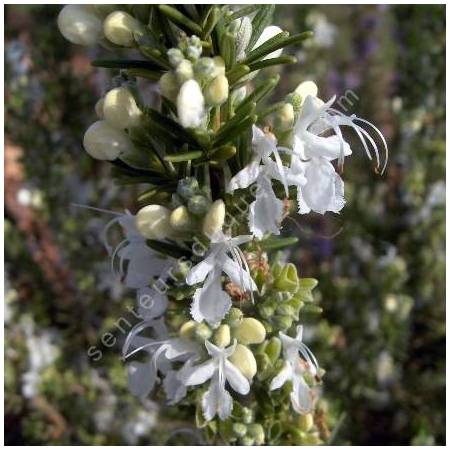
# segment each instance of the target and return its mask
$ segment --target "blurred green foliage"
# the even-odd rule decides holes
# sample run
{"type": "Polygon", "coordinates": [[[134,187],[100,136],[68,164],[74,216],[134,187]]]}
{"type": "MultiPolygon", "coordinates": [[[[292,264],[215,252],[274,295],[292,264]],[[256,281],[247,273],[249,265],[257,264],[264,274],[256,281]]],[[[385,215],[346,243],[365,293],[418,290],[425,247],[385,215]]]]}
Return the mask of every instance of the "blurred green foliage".
{"type": "MultiPolygon", "coordinates": [[[[343,95],[348,88],[358,95],[350,110],[381,126],[390,143],[391,159],[387,175],[378,177],[361,155],[345,168],[347,206],[341,215],[295,219],[301,229],[299,249],[295,251],[300,275],[319,278],[324,319],[318,320],[314,348],[325,371],[323,409],[329,409],[334,426],[331,444],[443,444],[445,440],[445,303],[444,299],[445,185],[445,26],[444,7],[435,5],[295,6],[279,6],[275,23],[290,31],[313,29],[317,37],[299,56],[301,63],[282,72],[279,94],[285,94],[306,78],[318,81],[321,96],[343,95]]],[[[5,237],[6,241],[5,438],[7,444],[117,444],[200,443],[185,412],[175,409],[159,411],[151,401],[141,404],[127,393],[124,367],[115,347],[105,348],[99,340],[102,333],[109,331],[119,340],[123,337],[115,322],[134,301],[113,277],[97,236],[109,217],[71,207],[72,202],[119,210],[131,206],[132,191],[114,186],[107,168],[86,157],[81,145],[83,131],[93,121],[95,101],[108,87],[101,71],[92,71],[85,50],[66,44],[54,25],[59,6],[7,6],[6,11],[6,117],[5,130],[7,141],[22,148],[20,189],[10,197],[51,235],[41,234],[18,219],[17,211],[6,205],[5,237]],[[69,269],[67,278],[56,284],[35,254],[50,238],[59,252],[59,263],[69,269]],[[87,354],[90,345],[103,349],[103,357],[95,363],[87,354]],[[150,432],[157,423],[158,433],[150,432]]],[[[298,227],[287,224],[287,234],[291,235],[298,227]]]]}

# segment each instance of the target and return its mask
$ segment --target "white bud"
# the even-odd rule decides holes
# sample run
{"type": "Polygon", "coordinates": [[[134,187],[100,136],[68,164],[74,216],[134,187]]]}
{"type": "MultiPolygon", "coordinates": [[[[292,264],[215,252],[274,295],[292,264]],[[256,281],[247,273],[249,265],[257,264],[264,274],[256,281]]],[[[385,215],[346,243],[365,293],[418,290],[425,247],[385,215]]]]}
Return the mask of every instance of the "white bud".
{"type": "Polygon", "coordinates": [[[170,217],[171,211],[163,206],[159,205],[148,205],[138,211],[136,215],[136,226],[141,234],[148,239],[156,239],[161,240],[165,239],[171,235],[172,231],[170,224],[170,217]]]}
{"type": "Polygon", "coordinates": [[[182,126],[186,128],[196,128],[201,126],[205,115],[204,104],[204,99],[199,84],[194,80],[188,80],[182,85],[177,97],[177,110],[178,118],[182,126]]]}
{"type": "Polygon", "coordinates": [[[176,48],[172,48],[168,50],[167,54],[169,61],[169,62],[173,68],[175,68],[184,60],[184,56],[182,51],[180,49],[176,48]]]}
{"type": "Polygon", "coordinates": [[[318,89],[317,85],[312,81],[305,81],[301,83],[300,83],[294,92],[300,95],[301,97],[301,103],[302,105],[304,101],[308,95],[315,97],[317,97],[318,89]]]}
{"type": "Polygon", "coordinates": [[[113,160],[124,154],[131,152],[134,148],[134,145],[126,133],[113,127],[107,122],[104,120],[100,120],[91,125],[85,133],[83,143],[85,149],[93,158],[103,160],[113,160]]]}
{"type": "Polygon", "coordinates": [[[236,56],[238,61],[244,59],[246,54],[245,52],[248,46],[252,33],[252,24],[250,18],[245,16],[240,19],[237,19],[238,25],[236,37],[236,56]]]}
{"type": "Polygon", "coordinates": [[[214,76],[225,75],[225,69],[226,71],[225,64],[225,63],[222,57],[218,56],[214,56],[213,59],[215,67],[214,76]]]}
{"type": "Polygon", "coordinates": [[[224,201],[219,199],[214,202],[205,216],[203,222],[202,231],[206,236],[210,237],[221,231],[225,221],[225,215],[226,211],[224,201]]]}
{"type": "Polygon", "coordinates": [[[122,11],[114,11],[106,17],[103,26],[105,37],[112,43],[125,47],[133,47],[135,44],[134,34],[143,34],[144,29],[141,23],[127,13],[122,11]]]}
{"type": "Polygon", "coordinates": [[[257,371],[257,365],[256,360],[251,350],[242,344],[238,344],[234,352],[229,359],[231,363],[235,365],[246,378],[250,380],[253,378],[257,371]]]}
{"type": "Polygon", "coordinates": [[[178,207],[171,212],[170,219],[170,223],[172,227],[177,230],[184,231],[189,230],[193,225],[193,221],[186,206],[183,205],[178,207]]]}
{"type": "Polygon", "coordinates": [[[295,118],[294,108],[291,103],[287,103],[277,112],[276,117],[275,127],[280,131],[285,131],[289,129],[293,126],[295,118]]]}
{"type": "Polygon", "coordinates": [[[103,109],[104,101],[104,97],[102,97],[96,102],[95,107],[95,112],[98,118],[100,119],[104,119],[103,109]]]}
{"type": "MultiPolygon", "coordinates": [[[[272,25],[265,28],[253,48],[254,50],[270,39],[283,31],[281,28],[272,25]]],[[[284,49],[279,49],[265,56],[263,59],[268,59],[275,58],[280,56],[283,50],[284,49]]]]}
{"type": "Polygon", "coordinates": [[[194,74],[193,66],[191,62],[191,61],[184,59],[184,60],[180,62],[175,70],[175,75],[176,73],[177,80],[180,85],[184,83],[184,82],[193,78],[194,74]]]}
{"type": "Polygon", "coordinates": [[[229,91],[229,84],[227,79],[225,75],[220,75],[210,82],[206,88],[204,92],[205,100],[209,106],[218,106],[222,104],[227,100],[229,91]]]}
{"type": "Polygon", "coordinates": [[[63,7],[58,16],[57,22],[59,30],[64,37],[72,43],[87,46],[93,46],[101,39],[103,30],[101,20],[93,11],[90,5],[67,5],[63,7]]]}
{"type": "Polygon", "coordinates": [[[105,120],[109,122],[113,126],[120,129],[130,128],[139,125],[142,114],[141,110],[139,109],[133,96],[127,88],[123,87],[119,87],[113,89],[106,94],[104,101],[103,111],[105,120]]]}
{"type": "Polygon", "coordinates": [[[162,95],[173,102],[176,101],[179,89],[179,85],[176,76],[173,71],[169,71],[162,75],[159,81],[160,90],[162,95]]]}

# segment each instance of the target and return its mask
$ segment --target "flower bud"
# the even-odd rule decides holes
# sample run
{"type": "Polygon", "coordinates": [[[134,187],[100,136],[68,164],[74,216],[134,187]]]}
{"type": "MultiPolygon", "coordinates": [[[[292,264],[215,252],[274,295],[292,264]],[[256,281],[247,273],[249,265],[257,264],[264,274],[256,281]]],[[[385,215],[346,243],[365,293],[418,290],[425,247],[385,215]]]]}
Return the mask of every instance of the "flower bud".
{"type": "Polygon", "coordinates": [[[246,50],[250,41],[252,33],[252,26],[251,19],[246,16],[236,20],[237,25],[236,40],[236,58],[238,62],[245,58],[246,54],[246,50]]]}
{"type": "Polygon", "coordinates": [[[295,315],[295,310],[291,305],[284,303],[281,304],[277,306],[276,312],[281,315],[294,317],[295,315]]]}
{"type": "Polygon", "coordinates": [[[100,19],[94,12],[90,5],[74,4],[64,6],[60,12],[57,21],[58,27],[62,35],[69,41],[75,44],[87,46],[92,46],[98,43],[102,36],[103,31],[102,27],[102,23],[100,19]]]}
{"type": "Polygon", "coordinates": [[[296,268],[294,264],[288,262],[283,268],[281,272],[275,280],[274,286],[278,289],[282,291],[287,291],[292,293],[297,291],[299,286],[299,281],[296,268]]]}
{"type": "Polygon", "coordinates": [[[214,202],[205,216],[203,221],[202,230],[205,235],[209,237],[214,236],[218,232],[222,230],[223,225],[225,221],[225,205],[223,200],[219,199],[214,202]]]}
{"type": "Polygon", "coordinates": [[[233,354],[229,358],[230,362],[234,364],[247,379],[252,380],[257,371],[257,367],[256,360],[253,354],[250,349],[243,345],[238,344],[233,354]]]}
{"type": "Polygon", "coordinates": [[[136,226],[141,234],[148,239],[154,239],[163,240],[170,236],[172,231],[170,224],[170,217],[171,211],[163,206],[159,205],[148,205],[139,210],[136,216],[136,226]]]}
{"type": "Polygon", "coordinates": [[[94,108],[96,114],[99,119],[104,119],[103,107],[104,103],[104,97],[101,97],[96,103],[94,108]]]}
{"type": "Polygon", "coordinates": [[[242,446],[253,446],[255,442],[256,441],[252,438],[248,436],[244,436],[243,438],[239,439],[239,444],[242,446]]]}
{"type": "Polygon", "coordinates": [[[201,55],[202,53],[202,49],[200,46],[200,48],[196,46],[191,45],[189,46],[188,46],[185,53],[187,58],[192,61],[196,61],[201,55]]]}
{"type": "Polygon", "coordinates": [[[307,432],[313,427],[314,423],[314,419],[312,414],[306,414],[304,415],[300,415],[298,419],[298,426],[301,430],[302,431],[307,432]]]}
{"type": "Polygon", "coordinates": [[[241,414],[241,419],[244,424],[249,424],[253,422],[254,420],[254,414],[252,410],[247,407],[242,407],[241,414]]]}
{"type": "Polygon", "coordinates": [[[245,424],[239,423],[234,423],[232,427],[232,431],[235,436],[240,437],[244,437],[247,433],[247,427],[245,424]]]}
{"type": "Polygon", "coordinates": [[[194,195],[189,199],[188,204],[188,211],[195,215],[204,215],[208,210],[210,203],[209,199],[207,198],[203,195],[194,195]]]}
{"type": "Polygon", "coordinates": [[[134,145],[126,133],[113,127],[104,120],[100,120],[91,125],[86,132],[84,136],[83,143],[85,149],[93,158],[101,160],[112,160],[116,159],[121,155],[131,152],[134,148],[134,145]]]}
{"type": "Polygon", "coordinates": [[[234,337],[241,343],[245,345],[252,344],[257,344],[263,342],[266,336],[266,331],[262,323],[256,319],[252,318],[245,318],[234,328],[233,333],[234,337]]]}
{"type": "Polygon", "coordinates": [[[300,83],[294,92],[301,96],[301,103],[302,105],[304,101],[308,95],[310,95],[314,97],[317,97],[318,89],[317,85],[312,81],[305,81],[301,83],[300,83]]]}
{"type": "Polygon", "coordinates": [[[294,108],[291,103],[287,103],[277,112],[275,120],[275,128],[280,131],[285,131],[291,129],[293,126],[295,118],[294,113],[294,108]]]}
{"type": "Polygon", "coordinates": [[[224,75],[219,75],[211,81],[205,89],[205,99],[208,105],[213,106],[218,106],[222,104],[227,100],[229,92],[229,86],[227,77],[224,75]]]}
{"type": "Polygon", "coordinates": [[[232,307],[226,317],[226,319],[231,327],[235,327],[236,326],[242,321],[243,315],[242,311],[238,308],[232,307]]]}
{"type": "Polygon", "coordinates": [[[277,337],[272,337],[269,341],[264,351],[270,359],[272,363],[273,364],[279,357],[281,353],[282,345],[280,339],[277,337]]]}
{"type": "Polygon", "coordinates": [[[194,320],[190,320],[189,321],[184,323],[181,327],[179,331],[180,338],[181,337],[187,339],[192,338],[195,332],[197,324],[194,320]]]}
{"type": "Polygon", "coordinates": [[[207,57],[202,57],[195,63],[194,70],[195,76],[197,80],[208,80],[213,78],[215,74],[216,69],[215,64],[213,58],[207,57]]]}
{"type": "Polygon", "coordinates": [[[226,68],[225,66],[225,62],[221,56],[217,56],[213,57],[214,66],[215,66],[214,76],[225,75],[226,68]]]}
{"type": "Polygon", "coordinates": [[[177,113],[179,121],[184,128],[196,128],[201,126],[205,117],[204,100],[199,84],[194,80],[188,80],[182,85],[177,97],[177,113]]]}
{"type": "Polygon", "coordinates": [[[248,427],[248,435],[254,439],[255,441],[255,445],[263,445],[265,441],[265,435],[263,425],[256,423],[253,424],[249,424],[248,427]]]}
{"type": "Polygon", "coordinates": [[[176,102],[179,89],[179,85],[176,76],[171,70],[162,75],[159,81],[160,90],[162,95],[173,102],[176,102]]]}
{"type": "Polygon", "coordinates": [[[258,311],[263,319],[268,319],[274,314],[275,308],[269,305],[263,304],[265,305],[258,305],[258,311]]]}
{"type": "Polygon", "coordinates": [[[296,114],[300,112],[302,104],[302,98],[300,94],[294,92],[286,96],[286,101],[290,103],[293,107],[294,111],[296,114]]]}
{"type": "Polygon", "coordinates": [[[194,74],[193,66],[191,62],[189,60],[185,59],[178,64],[178,65],[175,70],[175,74],[176,76],[177,82],[181,85],[185,82],[193,78],[194,74]]]}
{"type": "Polygon", "coordinates": [[[195,338],[202,343],[206,340],[211,338],[212,332],[212,331],[206,323],[199,323],[201,324],[197,324],[195,331],[195,338]]]}
{"type": "Polygon", "coordinates": [[[173,68],[175,68],[184,60],[184,56],[182,51],[180,49],[176,48],[172,48],[168,50],[167,54],[169,61],[169,62],[173,68]]]}
{"type": "Polygon", "coordinates": [[[199,185],[197,179],[192,177],[187,177],[178,181],[177,194],[185,200],[188,200],[199,192],[199,185]]]}
{"type": "Polygon", "coordinates": [[[193,221],[189,214],[188,209],[184,206],[180,206],[173,210],[170,216],[170,224],[172,228],[178,231],[182,231],[191,229],[193,225],[193,221]]]}
{"type": "Polygon", "coordinates": [[[104,118],[113,126],[120,129],[130,128],[139,125],[141,119],[142,113],[138,107],[134,98],[130,91],[126,88],[122,87],[113,89],[107,93],[104,99],[104,107],[103,105],[104,118]]]}
{"type": "Polygon", "coordinates": [[[213,339],[214,344],[218,346],[219,347],[223,348],[227,347],[230,343],[231,342],[230,329],[228,325],[224,324],[218,327],[214,334],[213,339]]]}
{"type": "Polygon", "coordinates": [[[276,316],[273,318],[273,322],[275,326],[281,330],[286,330],[291,327],[293,322],[293,318],[290,316],[283,316],[279,315],[281,316],[276,316]]]}
{"type": "Polygon", "coordinates": [[[133,47],[135,44],[135,34],[140,35],[144,33],[144,28],[142,24],[129,14],[123,11],[114,11],[106,17],[103,26],[105,37],[111,42],[117,45],[125,47],[133,47]]]}

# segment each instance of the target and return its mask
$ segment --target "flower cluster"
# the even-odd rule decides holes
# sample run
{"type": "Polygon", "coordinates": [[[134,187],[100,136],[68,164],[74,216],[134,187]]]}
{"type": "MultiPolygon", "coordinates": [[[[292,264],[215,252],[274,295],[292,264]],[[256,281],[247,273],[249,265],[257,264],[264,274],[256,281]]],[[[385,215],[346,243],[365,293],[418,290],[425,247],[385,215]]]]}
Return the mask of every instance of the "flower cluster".
{"type": "Polygon", "coordinates": [[[301,214],[339,212],[344,205],[344,184],[340,175],[345,157],[352,153],[341,128],[353,129],[370,158],[375,157],[379,168],[380,158],[376,140],[361,124],[367,125],[386,148],[382,135],[373,125],[355,116],[348,117],[333,107],[334,98],[325,103],[317,97],[318,88],[311,80],[303,83],[280,104],[266,112],[255,113],[259,102],[277,84],[275,77],[249,91],[256,73],[268,66],[295,62],[295,58],[280,55],[287,44],[301,42],[306,35],[291,36],[269,22],[273,6],[251,6],[236,12],[227,7],[200,6],[184,11],[167,5],[148,7],[147,27],[141,20],[142,13],[78,5],[64,7],[59,18],[60,31],[72,42],[88,45],[106,40],[116,46],[137,48],[148,60],[100,61],[97,65],[125,68],[117,84],[95,106],[99,120],[85,132],[84,147],[93,158],[112,161],[118,179],[125,184],[147,183],[151,186],[138,197],[142,207],[135,213],[118,214],[106,227],[104,239],[112,258],[112,265],[129,287],[136,289],[141,320],[130,332],[123,346],[123,356],[128,362],[129,389],[139,398],[150,394],[160,380],[169,403],[194,404],[201,413],[196,422],[216,434],[226,435],[229,442],[248,444],[274,443],[294,432],[279,430],[279,421],[289,422],[289,403],[294,411],[308,418],[303,435],[291,438],[293,443],[321,442],[316,436],[307,438],[322,373],[316,358],[302,341],[301,310],[317,310],[311,292],[316,280],[298,278],[296,266],[278,262],[269,251],[285,247],[284,238],[278,238],[285,216],[295,209],[301,214]],[[145,105],[139,97],[134,75],[157,81],[161,92],[161,109],[145,105]],[[114,223],[121,225],[126,238],[114,247],[106,236],[114,223]],[[265,117],[273,117],[273,123],[261,123],[265,117]],[[292,207],[291,198],[297,199],[297,209],[292,207]]]}

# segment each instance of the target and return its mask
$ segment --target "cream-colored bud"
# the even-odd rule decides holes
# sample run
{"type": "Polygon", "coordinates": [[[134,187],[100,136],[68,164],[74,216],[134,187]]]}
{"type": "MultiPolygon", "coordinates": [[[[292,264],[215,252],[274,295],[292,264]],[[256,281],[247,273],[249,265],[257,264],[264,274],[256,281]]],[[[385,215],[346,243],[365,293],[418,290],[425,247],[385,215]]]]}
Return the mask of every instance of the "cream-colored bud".
{"type": "Polygon", "coordinates": [[[60,12],[57,21],[58,27],[61,33],[66,39],[75,44],[87,46],[92,46],[98,43],[102,36],[103,31],[102,22],[89,5],[65,5],[60,12]]]}
{"type": "Polygon", "coordinates": [[[175,74],[179,85],[181,85],[185,82],[193,78],[194,74],[194,70],[193,67],[192,62],[186,59],[185,59],[179,63],[175,70],[175,74]]]}
{"type": "Polygon", "coordinates": [[[196,329],[197,324],[198,323],[192,320],[188,320],[190,321],[184,323],[181,327],[179,331],[179,333],[180,337],[188,339],[188,338],[192,338],[196,329]]]}
{"type": "Polygon", "coordinates": [[[301,99],[302,105],[308,95],[315,97],[317,97],[318,89],[317,85],[312,81],[305,81],[301,83],[300,83],[294,92],[300,95],[302,99],[302,101],[301,99]]]}
{"type": "Polygon", "coordinates": [[[193,221],[186,206],[183,205],[178,207],[171,212],[170,219],[170,223],[173,229],[183,231],[191,229],[193,225],[193,221]]]}
{"type": "Polygon", "coordinates": [[[277,113],[275,126],[278,130],[283,131],[290,129],[293,126],[295,118],[294,108],[291,103],[286,103],[277,113]]]}
{"type": "Polygon", "coordinates": [[[214,201],[209,210],[206,214],[203,221],[202,231],[206,236],[210,237],[221,231],[225,221],[225,215],[226,213],[224,201],[219,199],[219,200],[214,201]]]}
{"type": "Polygon", "coordinates": [[[302,431],[306,432],[310,431],[314,424],[314,419],[312,414],[307,414],[303,415],[300,415],[298,419],[298,426],[302,431]]]}
{"type": "Polygon", "coordinates": [[[227,77],[224,75],[219,75],[210,82],[206,88],[204,92],[205,100],[208,105],[213,106],[219,106],[227,100],[229,92],[229,85],[227,77]]]}
{"type": "Polygon", "coordinates": [[[230,362],[234,364],[247,379],[251,380],[257,372],[257,365],[256,360],[251,350],[242,344],[238,344],[233,354],[229,358],[230,362]]]}
{"type": "Polygon", "coordinates": [[[160,90],[162,95],[173,102],[176,102],[177,97],[179,89],[179,85],[175,73],[171,71],[169,71],[162,75],[159,81],[160,90]]]}
{"type": "Polygon", "coordinates": [[[186,128],[196,128],[201,126],[205,117],[204,98],[199,85],[195,80],[188,80],[182,85],[177,97],[177,112],[178,118],[182,126],[186,128]]]}
{"type": "Polygon", "coordinates": [[[100,119],[104,119],[103,107],[104,103],[104,97],[102,97],[96,102],[95,107],[95,112],[98,118],[100,119]]]}
{"type": "Polygon", "coordinates": [[[124,154],[131,152],[134,148],[134,145],[126,133],[113,127],[107,122],[104,120],[100,120],[91,125],[85,133],[83,143],[85,150],[94,158],[102,160],[113,160],[124,154]]]}
{"type": "Polygon", "coordinates": [[[124,11],[114,11],[107,16],[104,22],[103,27],[105,37],[112,43],[125,47],[133,47],[135,44],[135,35],[143,34],[144,30],[143,25],[132,16],[124,11]]]}
{"type": "Polygon", "coordinates": [[[140,233],[145,237],[149,239],[155,239],[162,240],[168,238],[172,233],[172,229],[170,223],[170,217],[171,211],[166,207],[159,205],[148,205],[138,211],[136,218],[136,225],[140,233]]]}
{"type": "Polygon", "coordinates": [[[139,125],[141,119],[142,113],[138,107],[134,98],[130,91],[124,87],[119,87],[113,89],[107,93],[104,99],[104,107],[103,105],[104,118],[113,126],[120,129],[130,128],[139,125]]]}
{"type": "Polygon", "coordinates": [[[240,343],[245,345],[254,344],[258,344],[264,341],[266,335],[266,331],[262,323],[256,319],[252,318],[244,318],[236,327],[233,331],[233,335],[240,343]]]}
{"type": "Polygon", "coordinates": [[[230,344],[231,340],[230,329],[228,325],[224,324],[225,325],[220,325],[214,333],[213,340],[214,343],[219,347],[224,348],[228,346],[230,344]]]}
{"type": "Polygon", "coordinates": [[[225,63],[222,57],[220,56],[215,56],[213,58],[215,69],[214,76],[225,75],[226,68],[225,67],[225,63]]]}

